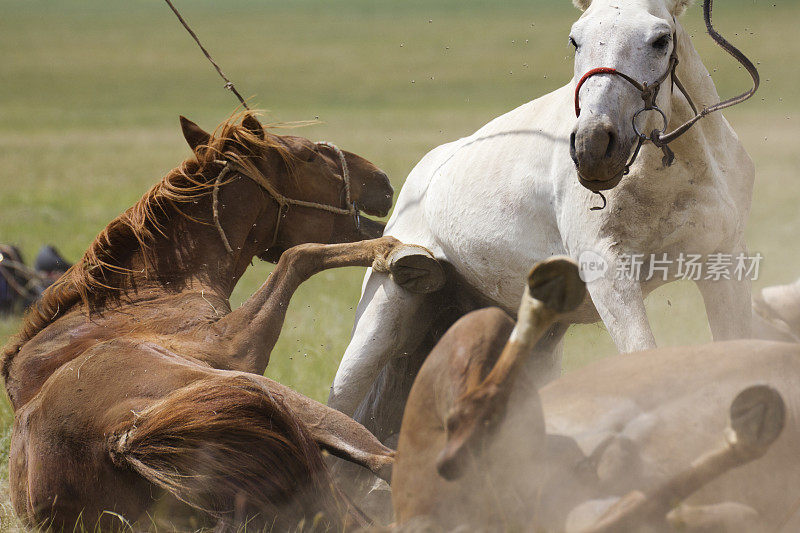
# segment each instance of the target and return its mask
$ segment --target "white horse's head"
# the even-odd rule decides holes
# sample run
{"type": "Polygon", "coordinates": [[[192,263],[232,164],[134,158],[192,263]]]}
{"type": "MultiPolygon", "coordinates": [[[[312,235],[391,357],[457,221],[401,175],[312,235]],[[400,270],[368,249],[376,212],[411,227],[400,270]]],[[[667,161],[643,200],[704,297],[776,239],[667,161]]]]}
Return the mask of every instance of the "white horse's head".
{"type": "MultiPolygon", "coordinates": [[[[575,83],[592,70],[601,67],[609,67],[627,75],[640,83],[653,83],[669,69],[676,28],[675,18],[685,10],[690,0],[574,0],[575,5],[585,11],[571,29],[570,41],[576,49],[574,67],[575,83]]],[[[625,168],[638,139],[632,124],[633,115],[643,107],[642,93],[622,77],[604,74],[587,78],[579,91],[580,114],[570,140],[570,150],[582,184],[593,191],[609,189],[617,185],[622,178],[625,168]]],[[[637,125],[645,133],[666,126],[657,112],[645,112],[637,120],[637,125]]],[[[655,102],[668,118],[670,114],[670,79],[666,78],[655,102]]]]}

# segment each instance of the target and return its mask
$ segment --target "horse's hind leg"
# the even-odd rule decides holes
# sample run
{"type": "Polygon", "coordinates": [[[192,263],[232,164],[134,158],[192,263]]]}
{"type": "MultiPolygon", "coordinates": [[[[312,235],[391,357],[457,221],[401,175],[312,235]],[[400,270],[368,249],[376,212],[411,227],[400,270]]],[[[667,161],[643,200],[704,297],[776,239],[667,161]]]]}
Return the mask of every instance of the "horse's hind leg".
{"type": "MultiPolygon", "coordinates": [[[[367,274],[361,299],[358,305],[352,338],[344,354],[331,388],[328,405],[348,415],[353,416],[385,365],[392,360],[415,351],[424,337],[432,311],[429,298],[422,294],[413,293],[399,286],[386,274],[372,271],[367,274]]],[[[369,420],[358,420],[369,428],[369,420]]],[[[403,402],[405,397],[396,399],[403,402]]]]}
{"type": "Polygon", "coordinates": [[[305,425],[311,436],[320,447],[335,456],[366,468],[379,477],[388,481],[391,475],[395,452],[382,444],[368,430],[348,416],[332,408],[304,396],[281,384],[260,376],[252,378],[263,384],[266,391],[281,397],[282,401],[297,418],[305,425]]]}

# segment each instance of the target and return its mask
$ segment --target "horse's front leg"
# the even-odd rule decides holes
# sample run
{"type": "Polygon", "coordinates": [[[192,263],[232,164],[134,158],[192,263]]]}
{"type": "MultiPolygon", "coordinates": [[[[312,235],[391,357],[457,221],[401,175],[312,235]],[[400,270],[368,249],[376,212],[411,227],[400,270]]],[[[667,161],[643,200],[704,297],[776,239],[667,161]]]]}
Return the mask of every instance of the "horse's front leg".
{"type": "Polygon", "coordinates": [[[315,274],[327,269],[349,266],[371,267],[376,270],[388,273],[396,282],[421,291],[439,287],[443,281],[443,271],[427,249],[417,246],[405,245],[393,237],[382,237],[377,239],[343,244],[302,244],[285,251],[267,281],[239,308],[216,322],[212,328],[218,342],[224,343],[227,361],[220,361],[221,366],[261,374],[265,371],[271,351],[278,339],[292,295],[302,283],[315,274]]]}
{"type": "Polygon", "coordinates": [[[641,285],[638,280],[625,277],[612,277],[613,273],[609,272],[607,276],[595,280],[588,283],[587,288],[599,315],[620,352],[625,353],[656,348],[656,343],[647,317],[641,285]]]}
{"type": "Polygon", "coordinates": [[[732,275],[732,279],[708,280],[700,280],[696,283],[703,297],[708,320],[714,341],[750,338],[752,330],[752,309],[750,280],[746,278],[736,280],[732,275]]]}

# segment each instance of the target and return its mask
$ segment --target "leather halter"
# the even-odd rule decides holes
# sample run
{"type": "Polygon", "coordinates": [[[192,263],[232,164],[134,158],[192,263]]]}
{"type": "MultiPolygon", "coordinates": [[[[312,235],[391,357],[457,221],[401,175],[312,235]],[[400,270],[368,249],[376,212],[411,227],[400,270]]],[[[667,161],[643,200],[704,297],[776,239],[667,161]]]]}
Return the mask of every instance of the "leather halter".
{"type": "Polygon", "coordinates": [[[712,23],[713,0],[703,0],[704,20],[708,33],[716,43],[745,67],[753,81],[753,87],[745,92],[699,111],[677,76],[675,71],[678,64],[677,49],[677,31],[673,32],[673,49],[666,72],[652,83],[640,83],[633,78],[613,68],[603,67],[592,69],[583,75],[576,86],[574,99],[576,116],[580,116],[579,90],[591,76],[606,74],[619,76],[640,91],[645,106],[632,116],[633,127],[638,139],[637,145],[630,160],[626,163],[623,175],[627,175],[643,144],[648,141],[661,148],[664,153],[662,160],[663,166],[670,166],[674,161],[675,155],[668,145],[686,132],[698,121],[711,113],[743,102],[753,96],[760,84],[760,76],[754,64],[739,50],[730,43],[715,30],[712,23]],[[673,83],[685,96],[695,115],[671,132],[666,134],[668,123],[666,115],[655,103],[661,84],[670,76],[673,83]],[[642,112],[651,110],[658,112],[664,121],[663,129],[655,129],[648,135],[639,131],[636,125],[636,119],[642,112]]]}
{"type": "Polygon", "coordinates": [[[358,206],[351,200],[351,180],[349,170],[344,153],[339,147],[332,143],[325,141],[315,143],[319,146],[326,146],[332,148],[339,158],[344,185],[345,207],[339,207],[331,205],[289,198],[280,193],[274,185],[267,180],[263,174],[252,175],[240,167],[234,168],[234,164],[228,159],[214,161],[223,166],[215,181],[212,194],[213,219],[221,239],[228,253],[234,253],[219,219],[218,198],[218,189],[224,178],[230,174],[237,174],[252,180],[262,188],[278,205],[275,227],[272,241],[266,249],[273,247],[277,241],[281,222],[290,205],[321,210],[341,215],[350,215],[354,217],[357,229],[360,223],[358,206]]]}
{"type": "Polygon", "coordinates": [[[665,113],[656,105],[656,100],[663,82],[671,76],[671,83],[678,87],[689,103],[693,111],[697,114],[697,110],[693,101],[678,78],[675,71],[679,62],[677,48],[677,31],[672,34],[673,49],[669,59],[668,67],[662,75],[652,82],[640,82],[628,75],[613,68],[607,67],[593,68],[583,75],[576,86],[574,100],[576,117],[580,116],[581,109],[579,97],[580,89],[587,80],[596,75],[607,74],[619,76],[638,90],[644,103],[644,107],[636,112],[632,118],[632,124],[638,140],[632,156],[626,164],[622,175],[627,175],[639,152],[643,143],[649,141],[661,148],[664,153],[662,164],[669,167],[674,160],[674,153],[661,138],[667,127],[667,119],[665,113]],[[649,136],[639,131],[636,124],[636,119],[643,111],[657,111],[663,119],[663,129],[654,129],[649,136]]]}

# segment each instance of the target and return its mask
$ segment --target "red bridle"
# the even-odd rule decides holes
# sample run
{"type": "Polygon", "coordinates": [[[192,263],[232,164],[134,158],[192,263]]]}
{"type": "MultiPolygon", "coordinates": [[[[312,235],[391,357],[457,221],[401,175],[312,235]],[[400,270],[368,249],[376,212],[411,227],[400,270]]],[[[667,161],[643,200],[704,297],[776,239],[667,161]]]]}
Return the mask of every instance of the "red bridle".
{"type": "Polygon", "coordinates": [[[590,70],[581,77],[575,89],[574,100],[575,111],[576,117],[579,117],[581,110],[579,100],[579,93],[582,86],[590,77],[599,74],[620,74],[616,69],[608,67],[599,67],[590,70]]]}

